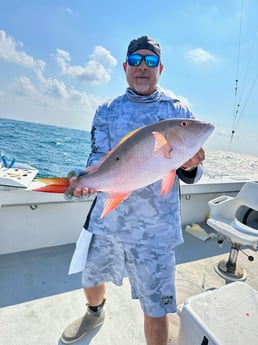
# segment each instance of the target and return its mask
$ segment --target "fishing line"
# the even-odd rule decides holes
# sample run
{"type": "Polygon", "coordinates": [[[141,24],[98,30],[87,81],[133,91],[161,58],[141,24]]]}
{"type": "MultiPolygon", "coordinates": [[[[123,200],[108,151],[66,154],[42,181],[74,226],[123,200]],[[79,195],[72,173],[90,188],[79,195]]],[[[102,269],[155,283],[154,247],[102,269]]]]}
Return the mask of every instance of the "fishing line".
{"type": "Polygon", "coordinates": [[[255,31],[253,40],[251,46],[250,51],[246,68],[244,75],[244,77],[242,89],[239,99],[239,102],[237,103],[241,103],[241,99],[244,91],[245,89],[246,82],[249,71],[250,64],[251,62],[251,58],[252,58],[254,54],[254,50],[258,32],[258,23],[255,31]]]}
{"type": "Polygon", "coordinates": [[[254,50],[257,37],[258,29],[258,24],[257,24],[250,50],[245,71],[244,76],[243,84],[241,88],[241,92],[239,98],[238,95],[239,73],[240,60],[241,42],[242,35],[243,13],[243,4],[244,0],[242,0],[240,20],[239,34],[237,54],[236,75],[235,84],[234,107],[234,111],[232,129],[230,141],[229,146],[230,147],[235,133],[238,127],[240,120],[242,117],[258,78],[258,72],[256,75],[247,95],[246,99],[243,106],[240,110],[241,101],[245,89],[247,78],[249,71],[251,60],[254,54],[254,50]]]}
{"type": "MultiPolygon", "coordinates": [[[[244,91],[247,78],[247,77],[249,70],[251,59],[252,58],[258,31],[258,23],[255,32],[253,41],[251,47],[247,65],[244,77],[243,87],[242,88],[242,92],[240,96],[240,99],[237,105],[240,106],[241,102],[241,98],[243,94],[244,91]]],[[[239,124],[241,117],[242,117],[248,102],[256,83],[258,78],[258,71],[251,86],[246,98],[244,105],[241,109],[241,111],[239,115],[238,116],[239,107],[237,108],[237,119],[235,123],[235,127],[234,130],[236,130],[239,124]]]]}
{"type": "Polygon", "coordinates": [[[242,29],[243,11],[243,4],[244,0],[242,0],[241,11],[240,19],[239,32],[238,42],[237,55],[236,71],[235,86],[234,108],[234,112],[232,130],[232,134],[230,142],[230,144],[233,138],[234,130],[235,126],[235,122],[237,121],[238,114],[239,104],[237,104],[238,86],[238,82],[240,59],[240,51],[241,45],[242,29]]]}
{"type": "Polygon", "coordinates": [[[251,95],[258,78],[258,73],[257,73],[254,80],[249,92],[247,96],[246,100],[238,118],[236,122],[235,129],[236,130],[240,121],[241,118],[244,112],[249,99],[251,95]]]}

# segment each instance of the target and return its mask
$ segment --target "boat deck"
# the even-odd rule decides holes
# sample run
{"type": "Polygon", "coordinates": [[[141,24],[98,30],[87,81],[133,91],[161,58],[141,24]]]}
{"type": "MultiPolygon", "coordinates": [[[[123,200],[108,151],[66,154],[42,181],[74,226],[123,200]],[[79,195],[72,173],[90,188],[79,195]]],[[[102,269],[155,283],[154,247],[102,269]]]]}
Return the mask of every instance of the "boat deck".
{"type": "MultiPolygon", "coordinates": [[[[74,244],[65,245],[10,254],[0,255],[0,318],[1,330],[0,345],[63,345],[59,338],[62,331],[69,323],[83,314],[85,310],[85,301],[80,282],[80,274],[66,275],[74,248],[74,244]]],[[[219,277],[214,270],[214,264],[222,258],[227,258],[229,249],[229,243],[225,244],[223,248],[218,248],[217,238],[210,238],[204,242],[183,230],[185,243],[179,246],[176,253],[177,263],[177,300],[180,304],[189,296],[208,289],[220,287],[225,284],[225,280],[219,277]]],[[[123,287],[117,287],[112,284],[107,284],[106,320],[103,326],[94,330],[89,336],[76,343],[80,345],[122,345],[144,345],[143,322],[141,309],[137,300],[131,300],[129,283],[125,277],[123,287]]],[[[247,283],[258,290],[258,278],[257,274],[258,260],[258,253],[246,248],[245,252],[255,257],[254,261],[250,262],[244,254],[240,252],[238,261],[247,271],[247,283]]],[[[173,345],[178,329],[178,318],[175,313],[170,315],[171,326],[169,344],[173,345]]],[[[209,232],[214,232],[205,225],[205,229],[209,232]]]]}

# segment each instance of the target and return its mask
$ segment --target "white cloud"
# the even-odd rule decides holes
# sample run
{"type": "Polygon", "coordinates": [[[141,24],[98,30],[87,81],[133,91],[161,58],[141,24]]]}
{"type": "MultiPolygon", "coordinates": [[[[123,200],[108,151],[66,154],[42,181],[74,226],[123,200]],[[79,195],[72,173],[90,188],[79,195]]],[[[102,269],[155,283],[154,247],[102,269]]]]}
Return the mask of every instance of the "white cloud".
{"type": "Polygon", "coordinates": [[[112,69],[117,63],[117,60],[113,57],[109,51],[104,48],[100,46],[96,46],[93,53],[90,55],[90,59],[84,66],[76,65],[71,65],[70,62],[71,60],[69,52],[57,48],[55,59],[61,68],[63,74],[75,78],[79,79],[90,84],[97,85],[101,84],[110,80],[112,69]]]}
{"type": "Polygon", "coordinates": [[[75,107],[79,106],[85,108],[87,107],[92,109],[92,113],[101,101],[98,97],[92,96],[84,92],[81,92],[73,88],[69,89],[66,86],[63,82],[56,79],[52,79],[50,78],[46,79],[42,76],[39,84],[34,84],[27,76],[22,76],[17,79],[13,85],[13,90],[18,97],[27,97],[31,103],[35,102],[38,104],[51,103],[51,105],[57,108],[59,107],[58,103],[62,102],[62,107],[65,103],[68,108],[75,107]]]}
{"type": "MultiPolygon", "coordinates": [[[[40,122],[72,127],[90,129],[92,117],[97,107],[103,100],[96,96],[78,90],[72,87],[61,78],[46,75],[45,67],[46,63],[31,56],[24,51],[23,45],[0,30],[0,59],[10,63],[23,67],[22,75],[15,78],[15,80],[9,80],[5,85],[4,89],[0,90],[0,110],[6,117],[37,121],[40,122]]],[[[109,80],[113,69],[117,62],[108,50],[102,47],[98,46],[94,50],[85,66],[75,66],[71,65],[70,53],[62,50],[57,50],[56,59],[57,63],[61,67],[63,74],[94,84],[100,84],[109,80]]]]}
{"type": "Polygon", "coordinates": [[[43,83],[44,87],[44,93],[50,96],[50,97],[57,98],[65,99],[69,97],[65,84],[63,82],[56,79],[54,79],[48,78],[50,79],[45,79],[43,83]]]}
{"type": "Polygon", "coordinates": [[[191,107],[191,103],[190,102],[186,97],[177,95],[171,90],[167,89],[163,89],[161,86],[160,88],[165,91],[167,95],[175,99],[176,99],[180,100],[183,104],[190,108],[191,107]]]}
{"type": "Polygon", "coordinates": [[[32,57],[24,52],[18,50],[18,46],[23,47],[22,43],[18,43],[10,36],[6,35],[5,31],[1,30],[0,31],[0,59],[11,62],[15,63],[24,67],[32,69],[36,71],[43,71],[45,67],[45,62],[41,60],[36,60],[32,57]]]}
{"type": "Polygon", "coordinates": [[[5,117],[43,123],[51,124],[59,126],[69,127],[90,130],[93,116],[98,105],[103,102],[100,98],[90,94],[73,89],[69,89],[63,84],[54,79],[49,79],[45,80],[45,84],[41,83],[35,85],[26,75],[16,79],[14,83],[10,85],[7,92],[0,92],[0,111],[5,117]]]}
{"type": "Polygon", "coordinates": [[[70,8],[65,8],[65,12],[69,14],[69,15],[73,15],[74,13],[72,9],[70,8]]]}
{"type": "Polygon", "coordinates": [[[37,91],[35,87],[29,78],[25,76],[21,76],[21,77],[17,79],[14,85],[14,89],[16,90],[16,94],[20,95],[21,96],[27,96],[31,97],[32,95],[34,98],[37,93],[37,91]]]}
{"type": "Polygon", "coordinates": [[[104,65],[110,66],[112,67],[116,66],[117,62],[117,61],[111,54],[108,50],[101,46],[96,46],[93,53],[91,55],[91,59],[95,60],[104,65]]]}
{"type": "Polygon", "coordinates": [[[191,50],[186,53],[186,58],[195,62],[204,62],[211,61],[215,60],[215,57],[213,55],[201,48],[196,48],[191,50]]]}

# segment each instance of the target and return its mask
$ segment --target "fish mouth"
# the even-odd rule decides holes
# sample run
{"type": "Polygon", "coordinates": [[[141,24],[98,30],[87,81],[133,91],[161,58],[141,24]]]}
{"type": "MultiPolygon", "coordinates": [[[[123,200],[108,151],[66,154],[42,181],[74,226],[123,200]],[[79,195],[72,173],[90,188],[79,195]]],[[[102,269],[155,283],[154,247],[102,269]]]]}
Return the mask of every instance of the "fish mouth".
{"type": "Polygon", "coordinates": [[[200,130],[198,134],[197,133],[193,136],[192,136],[190,140],[192,141],[193,145],[197,142],[195,141],[199,141],[199,143],[202,147],[203,144],[210,136],[215,129],[215,126],[211,123],[207,122],[202,124],[204,124],[204,125],[202,129],[200,130]]]}
{"type": "Polygon", "coordinates": [[[215,126],[213,124],[209,123],[207,123],[207,126],[204,130],[205,141],[209,136],[210,136],[215,129],[215,126]]]}
{"type": "Polygon", "coordinates": [[[200,133],[199,133],[198,137],[201,138],[201,145],[207,140],[215,129],[215,126],[212,124],[207,122],[207,127],[206,125],[200,133]]]}

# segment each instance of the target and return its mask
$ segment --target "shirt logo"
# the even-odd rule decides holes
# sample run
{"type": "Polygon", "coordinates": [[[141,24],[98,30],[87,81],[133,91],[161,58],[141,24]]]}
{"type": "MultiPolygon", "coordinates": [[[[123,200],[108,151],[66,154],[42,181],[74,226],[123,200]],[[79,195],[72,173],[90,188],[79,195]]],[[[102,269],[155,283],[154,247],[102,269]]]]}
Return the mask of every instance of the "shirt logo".
{"type": "Polygon", "coordinates": [[[172,296],[163,296],[162,299],[162,304],[166,305],[173,302],[174,297],[172,296]]]}

